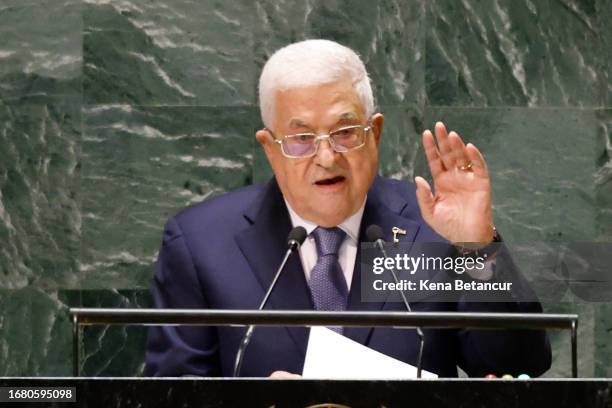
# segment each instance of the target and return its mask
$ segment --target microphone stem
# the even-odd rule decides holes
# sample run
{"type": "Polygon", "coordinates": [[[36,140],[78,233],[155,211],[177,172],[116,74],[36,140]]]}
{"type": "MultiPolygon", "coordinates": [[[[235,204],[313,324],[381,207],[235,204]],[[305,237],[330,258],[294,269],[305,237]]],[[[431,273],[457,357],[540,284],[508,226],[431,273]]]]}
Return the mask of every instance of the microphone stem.
{"type": "MultiPolygon", "coordinates": [[[[422,359],[424,344],[424,335],[421,327],[416,326],[415,329],[420,341],[418,358],[417,359],[417,378],[421,378],[422,366],[422,359]]],[[[403,290],[400,290],[399,292],[403,302],[408,312],[412,312],[411,308],[408,302],[403,290]]],[[[383,241],[379,239],[376,243],[385,258],[388,258],[387,253],[384,247],[383,241]]],[[[390,271],[395,282],[398,287],[400,283],[394,267],[390,271]]]]}
{"type": "Polygon", "coordinates": [[[291,241],[288,249],[279,268],[278,268],[277,272],[264,297],[259,307],[259,310],[263,310],[266,305],[271,294],[276,284],[276,283],[280,276],[291,254],[298,246],[296,242],[291,241]]]}
{"type": "MultiPolygon", "coordinates": [[[[295,241],[293,240],[289,242],[289,247],[280,266],[277,271],[272,282],[269,286],[267,291],[260,305],[258,310],[262,310],[264,309],[273,290],[291,254],[300,245],[295,241]]],[[[255,325],[249,325],[245,334],[243,337],[236,356],[233,375],[235,377],[239,376],[245,352],[248,345],[249,344],[254,331],[255,325]]]]}

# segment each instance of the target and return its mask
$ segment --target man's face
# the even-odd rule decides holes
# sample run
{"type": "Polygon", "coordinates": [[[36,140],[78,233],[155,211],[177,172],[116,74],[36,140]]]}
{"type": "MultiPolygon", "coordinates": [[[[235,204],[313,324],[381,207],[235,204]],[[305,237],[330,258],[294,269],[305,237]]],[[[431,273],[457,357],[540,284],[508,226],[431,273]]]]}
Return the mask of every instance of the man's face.
{"type": "MultiPolygon", "coordinates": [[[[257,139],[263,146],[284,197],[295,211],[303,218],[324,227],[336,226],[357,211],[363,203],[367,192],[377,172],[378,152],[383,119],[382,114],[375,114],[371,121],[373,128],[367,133],[365,145],[357,149],[342,153],[335,152],[327,139],[320,141],[317,152],[314,156],[307,158],[288,158],[283,156],[280,145],[273,142],[271,134],[263,130],[257,132],[257,139]]],[[[325,134],[345,126],[356,125],[367,125],[367,119],[357,94],[349,81],[345,81],[322,85],[278,91],[275,99],[276,113],[272,130],[277,138],[296,133],[314,133],[318,135],[325,134]]]]}

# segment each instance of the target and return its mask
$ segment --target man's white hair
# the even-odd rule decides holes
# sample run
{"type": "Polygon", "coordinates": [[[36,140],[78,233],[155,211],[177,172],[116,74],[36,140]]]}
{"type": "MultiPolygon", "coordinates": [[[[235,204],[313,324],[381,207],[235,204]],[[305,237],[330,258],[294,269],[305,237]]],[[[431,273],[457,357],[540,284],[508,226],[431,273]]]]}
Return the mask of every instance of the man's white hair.
{"type": "Polygon", "coordinates": [[[374,100],[369,77],[363,63],[357,54],[351,49],[333,41],[317,39],[294,43],[277,50],[269,59],[263,68],[259,81],[259,98],[261,114],[264,125],[269,128],[273,125],[275,110],[275,95],[277,91],[295,88],[314,86],[331,83],[348,77],[353,84],[367,117],[371,116],[374,112],[374,100]]]}

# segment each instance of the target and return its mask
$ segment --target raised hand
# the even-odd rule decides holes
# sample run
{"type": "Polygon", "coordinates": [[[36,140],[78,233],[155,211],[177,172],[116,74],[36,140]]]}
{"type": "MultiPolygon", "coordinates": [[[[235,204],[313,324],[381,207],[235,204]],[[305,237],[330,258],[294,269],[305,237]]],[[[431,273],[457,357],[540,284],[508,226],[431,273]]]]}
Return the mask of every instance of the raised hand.
{"type": "Polygon", "coordinates": [[[423,146],[433,179],[435,195],[429,184],[423,177],[415,177],[417,199],[423,218],[436,232],[449,241],[456,244],[471,243],[488,244],[493,240],[494,232],[492,213],[491,186],[486,163],[480,151],[470,142],[466,146],[458,134],[452,131],[448,134],[443,123],[437,122],[435,126],[435,139],[430,130],[423,131],[423,146]]]}

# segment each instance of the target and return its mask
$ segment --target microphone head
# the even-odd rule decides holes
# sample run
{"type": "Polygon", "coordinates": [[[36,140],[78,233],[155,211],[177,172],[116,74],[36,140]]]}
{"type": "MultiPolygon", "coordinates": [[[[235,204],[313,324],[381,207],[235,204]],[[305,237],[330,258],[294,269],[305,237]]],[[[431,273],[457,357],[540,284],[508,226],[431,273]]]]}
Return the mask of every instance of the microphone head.
{"type": "Polygon", "coordinates": [[[288,236],[288,244],[291,246],[297,245],[299,247],[303,243],[307,236],[307,232],[305,228],[301,226],[297,226],[291,230],[288,236]]]}
{"type": "Polygon", "coordinates": [[[384,241],[385,243],[385,239],[383,231],[381,227],[375,224],[371,224],[373,225],[368,226],[366,230],[366,237],[369,242],[376,242],[380,240],[384,241]]]}

